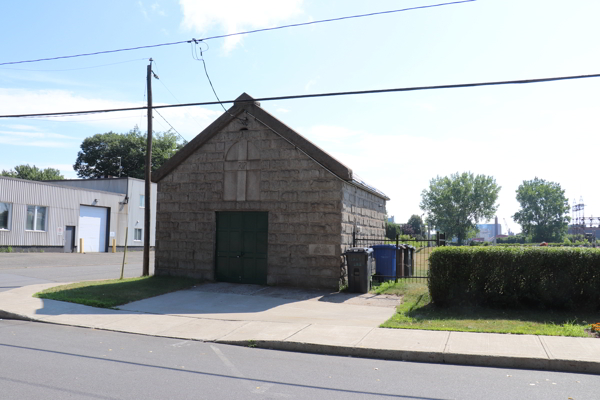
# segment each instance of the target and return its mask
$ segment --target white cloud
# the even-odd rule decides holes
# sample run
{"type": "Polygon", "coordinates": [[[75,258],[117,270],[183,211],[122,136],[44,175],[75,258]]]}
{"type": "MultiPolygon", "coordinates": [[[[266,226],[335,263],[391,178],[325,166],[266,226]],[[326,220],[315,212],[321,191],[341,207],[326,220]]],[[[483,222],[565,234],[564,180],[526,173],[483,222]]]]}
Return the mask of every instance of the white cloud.
{"type": "Polygon", "coordinates": [[[147,11],[145,7],[141,1],[138,1],[138,5],[142,14],[146,20],[149,20],[149,16],[147,11]]]}
{"type": "MultiPolygon", "coordinates": [[[[79,111],[139,107],[140,103],[86,97],[63,90],[44,90],[6,89],[0,88],[0,108],[5,115],[61,112],[66,110],[79,111]]],[[[146,131],[146,109],[140,110],[76,116],[54,117],[49,119],[53,121],[69,123],[79,123],[92,126],[96,129],[103,129],[118,132],[127,132],[137,124],[142,131],[146,131]]],[[[189,141],[219,116],[220,112],[200,107],[179,107],[158,110],[176,130],[189,141]]],[[[23,139],[14,139],[20,130],[24,130],[31,136],[36,132],[36,128],[30,129],[25,125],[16,125],[22,128],[15,128],[13,124],[11,144],[21,143],[23,139]]],[[[169,130],[169,125],[155,112],[153,130],[158,131],[169,130]]],[[[43,133],[45,139],[66,139],[53,136],[49,133],[43,133]]],[[[156,102],[155,106],[164,105],[156,102]]],[[[5,144],[8,139],[4,136],[5,144]]]]}
{"type": "MultiPolygon", "coordinates": [[[[0,144],[5,145],[11,145],[33,147],[56,148],[62,148],[66,147],[65,143],[61,141],[45,140],[33,140],[21,137],[8,136],[4,135],[0,135],[0,144]]],[[[74,142],[75,148],[78,144],[74,142]]]]}
{"type": "Polygon", "coordinates": [[[6,135],[14,137],[27,138],[31,138],[54,139],[71,139],[71,137],[65,135],[52,133],[45,133],[38,130],[32,132],[20,131],[10,131],[0,130],[0,135],[6,135]]]}
{"type": "MultiPolygon", "coordinates": [[[[159,113],[188,141],[192,139],[208,126],[212,122],[221,115],[221,112],[199,107],[174,107],[176,108],[158,109],[159,113]]],[[[154,115],[153,131],[167,131],[170,127],[160,115],[154,115]]]]}
{"type": "Polygon", "coordinates": [[[316,85],[317,81],[317,79],[310,79],[305,85],[305,91],[309,91],[311,89],[316,85]]]}
{"type": "Polygon", "coordinates": [[[152,11],[159,15],[160,16],[166,16],[166,12],[163,10],[158,2],[153,3],[151,6],[152,11]]]}
{"type": "Polygon", "coordinates": [[[283,108],[280,108],[276,109],[276,112],[282,113],[286,113],[290,112],[290,110],[283,108]]]}
{"type": "Polygon", "coordinates": [[[24,130],[37,131],[41,131],[41,128],[29,125],[15,124],[12,124],[8,125],[4,125],[5,128],[11,129],[24,130]]]}
{"type": "Polygon", "coordinates": [[[365,135],[365,132],[355,131],[339,126],[321,125],[317,125],[309,128],[301,128],[297,131],[318,145],[320,143],[324,143],[329,147],[331,147],[331,143],[338,144],[344,143],[350,140],[356,140],[356,137],[365,135]]]}
{"type": "MultiPolygon", "coordinates": [[[[182,23],[184,28],[203,34],[215,25],[223,29],[225,34],[260,28],[267,28],[301,14],[302,0],[252,0],[208,1],[186,0],[179,0],[184,17],[182,23]]],[[[225,39],[224,49],[227,53],[234,49],[242,40],[242,36],[233,36],[225,39]]]]}
{"type": "Polygon", "coordinates": [[[147,21],[152,21],[151,14],[153,15],[157,15],[161,17],[165,17],[167,13],[163,10],[158,2],[154,2],[154,3],[150,5],[150,10],[148,10],[142,1],[138,1],[138,5],[143,16],[147,21]]]}

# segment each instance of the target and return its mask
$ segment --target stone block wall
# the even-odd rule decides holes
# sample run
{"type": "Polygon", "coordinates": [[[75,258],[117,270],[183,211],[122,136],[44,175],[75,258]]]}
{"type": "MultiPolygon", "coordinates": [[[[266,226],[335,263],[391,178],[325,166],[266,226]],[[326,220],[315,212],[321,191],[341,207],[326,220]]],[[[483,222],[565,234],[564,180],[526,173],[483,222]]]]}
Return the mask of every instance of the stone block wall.
{"type": "MultiPolygon", "coordinates": [[[[356,225],[360,226],[360,232],[356,237],[373,237],[377,238],[385,236],[386,216],[385,200],[369,192],[349,183],[343,183],[343,190],[342,219],[342,231],[341,250],[342,254],[353,245],[353,232],[356,225]]],[[[343,282],[347,281],[347,268],[342,257],[341,279],[343,282]]]]}
{"type": "Polygon", "coordinates": [[[344,183],[343,188],[342,223],[342,252],[352,245],[352,235],[355,225],[360,226],[360,232],[357,237],[384,237],[386,224],[386,201],[380,197],[349,183],[344,183]]]}
{"type": "Polygon", "coordinates": [[[342,215],[343,182],[261,123],[249,116],[248,126],[235,120],[211,138],[158,183],[156,258],[156,273],[164,275],[182,275],[214,280],[215,266],[216,213],[220,211],[268,211],[268,284],[338,289],[340,281],[340,262],[342,238],[342,215]]]}

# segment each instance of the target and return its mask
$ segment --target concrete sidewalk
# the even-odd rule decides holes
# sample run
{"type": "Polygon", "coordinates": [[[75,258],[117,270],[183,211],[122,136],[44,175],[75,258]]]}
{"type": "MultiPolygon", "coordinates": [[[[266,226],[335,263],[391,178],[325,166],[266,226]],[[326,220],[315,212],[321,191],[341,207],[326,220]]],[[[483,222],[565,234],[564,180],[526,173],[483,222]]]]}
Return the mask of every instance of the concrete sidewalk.
{"type": "Polygon", "coordinates": [[[379,324],[388,319],[395,311],[395,302],[390,298],[368,295],[334,294],[247,285],[205,284],[198,287],[124,305],[117,310],[101,309],[70,303],[34,298],[32,294],[57,284],[52,283],[27,286],[0,293],[0,318],[19,319],[148,335],[241,345],[249,345],[264,348],[335,355],[396,360],[559,371],[600,374],[600,340],[592,338],[576,338],[523,335],[472,333],[377,328],[379,324]]]}

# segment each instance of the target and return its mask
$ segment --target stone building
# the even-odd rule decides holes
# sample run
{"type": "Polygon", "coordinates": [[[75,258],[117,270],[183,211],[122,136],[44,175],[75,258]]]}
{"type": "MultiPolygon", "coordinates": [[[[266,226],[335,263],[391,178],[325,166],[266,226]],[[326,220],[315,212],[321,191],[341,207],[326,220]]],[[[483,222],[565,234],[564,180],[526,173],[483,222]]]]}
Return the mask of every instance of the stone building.
{"type": "Polygon", "coordinates": [[[345,278],[343,251],[352,244],[352,233],[358,226],[361,235],[382,238],[385,234],[385,205],[389,197],[357,178],[350,169],[262,109],[253,98],[243,93],[231,108],[191,141],[158,170],[153,173],[152,180],[158,183],[155,271],[157,275],[191,276],[208,280],[275,285],[284,285],[338,289],[345,278]]]}

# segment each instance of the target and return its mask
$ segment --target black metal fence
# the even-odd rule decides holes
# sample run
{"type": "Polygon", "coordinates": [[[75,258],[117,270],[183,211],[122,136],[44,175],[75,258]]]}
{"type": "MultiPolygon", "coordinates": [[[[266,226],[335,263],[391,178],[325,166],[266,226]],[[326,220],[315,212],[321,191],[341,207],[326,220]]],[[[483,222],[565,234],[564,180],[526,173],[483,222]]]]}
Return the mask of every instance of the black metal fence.
{"type": "Polygon", "coordinates": [[[444,233],[437,232],[432,239],[402,239],[398,236],[393,240],[386,237],[363,237],[359,235],[353,235],[353,247],[375,247],[377,262],[377,272],[372,279],[380,282],[392,280],[398,281],[400,279],[412,281],[423,281],[428,279],[429,263],[429,256],[435,247],[445,246],[446,242],[444,233]],[[377,247],[377,245],[389,245],[387,246],[377,247]]]}

